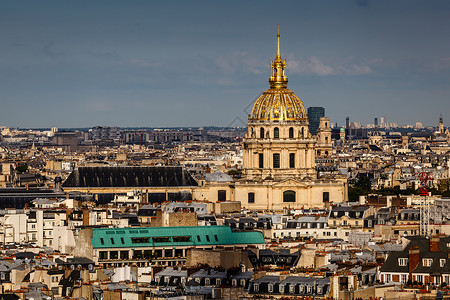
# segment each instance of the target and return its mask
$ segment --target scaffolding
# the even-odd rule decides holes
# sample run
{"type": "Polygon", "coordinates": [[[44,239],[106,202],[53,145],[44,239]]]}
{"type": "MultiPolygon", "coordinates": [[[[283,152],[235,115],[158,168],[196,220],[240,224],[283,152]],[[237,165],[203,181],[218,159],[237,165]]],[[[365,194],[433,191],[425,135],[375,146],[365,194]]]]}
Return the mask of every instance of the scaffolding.
{"type": "Polygon", "coordinates": [[[420,195],[422,199],[420,205],[420,225],[419,232],[420,236],[430,237],[430,205],[428,197],[430,196],[428,186],[428,182],[432,180],[431,173],[429,172],[419,172],[415,174],[415,175],[418,180],[420,180],[420,195]]]}

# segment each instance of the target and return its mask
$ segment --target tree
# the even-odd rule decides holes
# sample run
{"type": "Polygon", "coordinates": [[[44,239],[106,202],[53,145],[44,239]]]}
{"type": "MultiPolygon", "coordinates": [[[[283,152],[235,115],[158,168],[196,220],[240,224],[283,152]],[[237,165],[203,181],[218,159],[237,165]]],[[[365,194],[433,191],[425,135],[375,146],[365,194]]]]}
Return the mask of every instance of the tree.
{"type": "Polygon", "coordinates": [[[26,173],[28,170],[28,165],[24,164],[20,164],[18,165],[17,165],[16,169],[15,169],[18,174],[26,173]]]}

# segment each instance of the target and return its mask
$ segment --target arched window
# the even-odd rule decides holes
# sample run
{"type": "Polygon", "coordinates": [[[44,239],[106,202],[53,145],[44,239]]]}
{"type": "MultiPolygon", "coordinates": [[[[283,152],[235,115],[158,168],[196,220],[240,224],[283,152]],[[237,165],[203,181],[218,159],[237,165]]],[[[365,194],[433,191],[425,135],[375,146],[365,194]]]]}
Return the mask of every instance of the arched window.
{"type": "Polygon", "coordinates": [[[290,153],[289,156],[289,167],[291,168],[295,168],[295,153],[290,153]]]}
{"type": "Polygon", "coordinates": [[[304,128],[301,128],[301,138],[304,138],[304,128]]]}
{"type": "Polygon", "coordinates": [[[260,128],[260,138],[264,138],[264,128],[260,128]]]}
{"type": "Polygon", "coordinates": [[[293,127],[290,127],[289,130],[289,138],[292,138],[290,139],[294,138],[294,131],[293,127]]]}
{"type": "Polygon", "coordinates": [[[283,202],[295,202],[296,195],[295,191],[289,190],[283,192],[283,202]]]}
{"type": "Polygon", "coordinates": [[[280,128],[276,127],[274,129],[274,138],[279,138],[279,129],[280,128]]]}
{"type": "Polygon", "coordinates": [[[280,168],[280,154],[276,153],[274,154],[273,155],[273,168],[280,168]]]}
{"type": "Polygon", "coordinates": [[[325,127],[328,127],[328,124],[329,123],[325,122],[325,127]]]}

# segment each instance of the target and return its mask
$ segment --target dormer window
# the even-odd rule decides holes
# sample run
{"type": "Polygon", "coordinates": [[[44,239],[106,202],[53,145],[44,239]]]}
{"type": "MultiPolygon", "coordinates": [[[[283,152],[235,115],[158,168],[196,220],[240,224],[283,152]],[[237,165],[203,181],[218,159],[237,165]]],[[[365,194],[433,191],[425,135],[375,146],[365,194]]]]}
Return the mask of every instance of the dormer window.
{"type": "Polygon", "coordinates": [[[408,258],[399,258],[398,261],[399,266],[407,266],[408,262],[408,258]]]}
{"type": "Polygon", "coordinates": [[[255,292],[259,292],[259,284],[255,283],[253,286],[254,293],[255,292]]]}
{"type": "Polygon", "coordinates": [[[272,293],[273,291],[273,284],[268,284],[268,292],[272,293]]]}
{"type": "Polygon", "coordinates": [[[446,260],[447,259],[440,259],[440,266],[441,268],[445,266],[446,260]]]}
{"type": "Polygon", "coordinates": [[[429,258],[424,258],[422,261],[423,266],[428,267],[430,267],[432,265],[433,261],[433,259],[429,258]]]}
{"type": "Polygon", "coordinates": [[[281,284],[279,286],[279,291],[280,293],[284,293],[284,286],[285,285],[281,284]]]}
{"type": "Polygon", "coordinates": [[[322,286],[317,286],[317,294],[322,294],[322,286]]]}
{"type": "Polygon", "coordinates": [[[290,294],[294,294],[295,292],[295,285],[291,284],[289,286],[289,292],[290,294]]]}

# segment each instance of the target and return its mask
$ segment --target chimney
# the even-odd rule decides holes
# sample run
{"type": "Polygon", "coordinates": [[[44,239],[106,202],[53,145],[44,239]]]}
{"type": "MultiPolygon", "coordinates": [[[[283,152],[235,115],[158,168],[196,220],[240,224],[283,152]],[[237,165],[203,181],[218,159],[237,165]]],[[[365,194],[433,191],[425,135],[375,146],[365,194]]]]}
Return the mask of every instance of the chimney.
{"type": "Polygon", "coordinates": [[[90,225],[89,222],[89,213],[90,213],[88,209],[83,209],[83,225],[86,226],[90,225]]]}
{"type": "Polygon", "coordinates": [[[439,252],[440,250],[440,240],[439,236],[432,236],[430,240],[430,252],[439,252]]]}
{"type": "Polygon", "coordinates": [[[408,263],[409,269],[409,273],[410,275],[415,268],[416,268],[419,263],[420,259],[419,250],[420,249],[417,246],[411,247],[409,251],[409,258],[408,263]]]}

